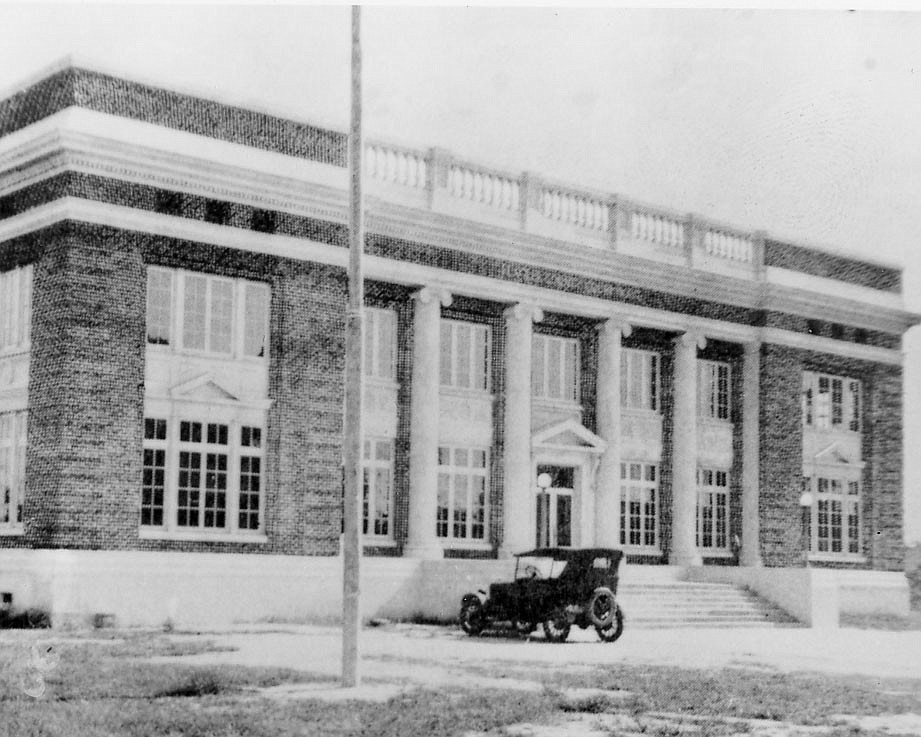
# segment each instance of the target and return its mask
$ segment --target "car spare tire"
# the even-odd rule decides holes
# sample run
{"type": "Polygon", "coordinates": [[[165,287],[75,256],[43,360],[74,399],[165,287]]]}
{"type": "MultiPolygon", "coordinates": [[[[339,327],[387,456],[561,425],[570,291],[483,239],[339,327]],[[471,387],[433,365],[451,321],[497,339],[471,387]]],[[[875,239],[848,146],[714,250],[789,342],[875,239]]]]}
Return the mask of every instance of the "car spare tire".
{"type": "Polygon", "coordinates": [[[592,624],[599,628],[603,629],[609,627],[613,622],[615,618],[616,606],[615,594],[608,587],[598,587],[593,593],[587,605],[587,615],[592,624]]]}

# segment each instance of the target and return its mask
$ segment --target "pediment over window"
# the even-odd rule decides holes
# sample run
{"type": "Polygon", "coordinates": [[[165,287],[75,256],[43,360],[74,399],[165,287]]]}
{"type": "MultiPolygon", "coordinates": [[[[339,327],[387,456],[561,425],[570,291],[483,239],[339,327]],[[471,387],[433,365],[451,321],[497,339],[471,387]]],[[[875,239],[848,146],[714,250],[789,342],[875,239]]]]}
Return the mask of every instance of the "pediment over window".
{"type": "Polygon", "coordinates": [[[181,399],[206,402],[236,402],[240,399],[225,388],[209,374],[204,374],[195,378],[170,387],[170,396],[175,399],[181,399]]]}
{"type": "Polygon", "coordinates": [[[813,456],[812,461],[817,466],[845,466],[857,469],[863,468],[865,464],[853,456],[853,450],[839,442],[833,442],[820,450],[813,456]]]}
{"type": "Polygon", "coordinates": [[[592,453],[603,453],[608,444],[601,438],[590,431],[573,418],[551,424],[537,430],[532,436],[532,446],[540,446],[584,451],[592,453]]]}

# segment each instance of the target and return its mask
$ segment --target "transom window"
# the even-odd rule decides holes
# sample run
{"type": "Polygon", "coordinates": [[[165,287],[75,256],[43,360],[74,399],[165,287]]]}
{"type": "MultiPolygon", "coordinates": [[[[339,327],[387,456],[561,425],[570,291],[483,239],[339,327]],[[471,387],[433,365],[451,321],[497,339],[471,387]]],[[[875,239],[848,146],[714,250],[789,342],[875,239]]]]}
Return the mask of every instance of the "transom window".
{"type": "Polygon", "coordinates": [[[364,308],[364,367],[363,372],[365,376],[388,380],[393,380],[395,376],[396,330],[396,314],[393,310],[377,308],[364,308]]]}
{"type": "Polygon", "coordinates": [[[579,343],[577,339],[539,334],[535,334],[532,339],[532,395],[539,398],[570,401],[579,401],[579,343]]]}
{"type": "Polygon", "coordinates": [[[621,399],[622,407],[628,409],[660,411],[660,358],[658,353],[636,349],[623,349],[621,367],[621,399]]]}
{"type": "Polygon", "coordinates": [[[24,349],[30,342],[30,334],[33,269],[32,265],[0,273],[0,352],[24,349]]]}
{"type": "Polygon", "coordinates": [[[630,462],[621,464],[621,495],[620,540],[621,545],[655,548],[657,544],[657,525],[658,469],[656,464],[630,462]]]}
{"type": "Polygon", "coordinates": [[[829,474],[803,478],[803,490],[813,492],[813,504],[809,512],[809,548],[811,552],[849,555],[860,554],[861,509],[861,490],[859,480],[847,474],[836,476],[829,474]]]}
{"type": "Polygon", "coordinates": [[[387,538],[392,537],[392,488],[393,466],[393,440],[365,439],[363,446],[363,534],[369,536],[387,538]]]}
{"type": "Polygon", "coordinates": [[[709,469],[698,469],[697,474],[698,495],[697,514],[697,546],[702,549],[721,550],[729,550],[729,474],[727,470],[709,469]]]}
{"type": "Polygon", "coordinates": [[[22,530],[27,432],[27,411],[0,413],[0,534],[7,532],[17,532],[22,530]]]}
{"type": "Polygon", "coordinates": [[[812,372],[803,372],[802,411],[804,425],[820,430],[841,430],[855,432],[860,432],[861,385],[860,381],[846,377],[829,375],[812,372]]]}
{"type": "Polygon", "coordinates": [[[698,365],[698,389],[699,415],[708,419],[729,421],[730,416],[730,367],[728,363],[722,362],[699,360],[698,365]]]}
{"type": "Polygon", "coordinates": [[[439,473],[438,478],[436,531],[437,537],[462,541],[482,541],[486,539],[487,486],[487,451],[481,448],[444,446],[438,450],[439,473]]]}
{"type": "Polygon", "coordinates": [[[149,417],[144,420],[144,435],[140,522],[142,527],[181,531],[259,531],[262,527],[263,487],[263,429],[259,427],[232,422],[207,422],[183,419],[171,422],[164,418],[149,417]]]}
{"type": "Polygon", "coordinates": [[[248,280],[234,279],[177,270],[152,267],[148,269],[147,294],[147,341],[149,345],[172,346],[191,351],[227,356],[261,358],[267,355],[268,323],[270,295],[267,285],[248,280]]]}
{"type": "Polygon", "coordinates": [[[440,331],[440,384],[444,387],[489,391],[490,340],[491,334],[489,326],[456,320],[442,320],[440,331]]]}

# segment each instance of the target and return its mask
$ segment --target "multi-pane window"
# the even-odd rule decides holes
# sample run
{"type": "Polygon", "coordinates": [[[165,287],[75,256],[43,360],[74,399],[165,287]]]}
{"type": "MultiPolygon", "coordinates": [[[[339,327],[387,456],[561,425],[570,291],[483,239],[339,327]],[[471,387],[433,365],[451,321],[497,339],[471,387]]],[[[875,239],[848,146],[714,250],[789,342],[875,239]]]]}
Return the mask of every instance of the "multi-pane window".
{"type": "Polygon", "coordinates": [[[803,421],[805,425],[821,430],[841,430],[859,432],[861,428],[860,416],[861,408],[861,383],[851,378],[821,374],[810,372],[804,372],[801,398],[803,421]]]}
{"type": "Polygon", "coordinates": [[[147,342],[151,345],[174,346],[187,350],[225,356],[265,357],[267,352],[268,320],[270,295],[267,285],[247,280],[227,278],[162,268],[149,268],[147,286],[147,342]]]}
{"type": "Polygon", "coordinates": [[[396,313],[392,310],[376,308],[364,308],[364,354],[363,358],[364,366],[363,372],[365,376],[388,380],[393,380],[395,376],[396,330],[396,313]]]}
{"type": "Polygon", "coordinates": [[[489,390],[490,334],[489,326],[454,320],[442,320],[440,332],[440,386],[466,389],[489,390]]]}
{"type": "Polygon", "coordinates": [[[633,409],[658,411],[660,399],[660,368],[659,355],[653,352],[634,349],[624,349],[622,353],[621,374],[621,399],[622,407],[626,409],[633,409]]]}
{"type": "Polygon", "coordinates": [[[363,535],[388,538],[392,536],[391,514],[393,491],[393,440],[365,439],[363,446],[363,535]]]}
{"type": "Polygon", "coordinates": [[[570,401],[579,401],[579,342],[575,339],[539,334],[534,334],[532,341],[532,396],[539,398],[570,401]]]}
{"type": "Polygon", "coordinates": [[[27,426],[27,411],[0,413],[0,532],[18,531],[22,530],[22,516],[24,492],[27,426]]]}
{"type": "Polygon", "coordinates": [[[715,469],[698,469],[697,474],[698,493],[697,516],[697,546],[703,549],[726,550],[729,546],[729,475],[727,471],[715,469]]]}
{"type": "Polygon", "coordinates": [[[0,352],[13,351],[24,348],[29,344],[30,334],[33,266],[27,266],[0,273],[0,352]]]}
{"type": "Polygon", "coordinates": [[[149,417],[144,420],[144,433],[140,521],[143,527],[179,531],[258,531],[262,524],[263,463],[263,429],[259,427],[232,422],[207,422],[185,419],[172,422],[164,418],[149,417]]]}
{"type": "Polygon", "coordinates": [[[698,387],[699,415],[706,418],[717,420],[730,420],[730,367],[728,363],[702,360],[698,362],[698,387]]]}
{"type": "Polygon", "coordinates": [[[860,482],[854,478],[834,477],[829,476],[803,477],[804,490],[814,491],[813,507],[809,512],[809,522],[810,548],[811,552],[838,554],[860,554],[860,482]]]}
{"type": "Polygon", "coordinates": [[[621,496],[620,541],[621,545],[652,547],[657,547],[657,525],[658,469],[656,464],[629,462],[621,464],[621,496]]]}
{"type": "Polygon", "coordinates": [[[485,449],[466,447],[444,446],[439,448],[438,455],[439,466],[437,500],[436,533],[439,538],[480,541],[485,540],[486,533],[487,485],[487,453],[485,449]]]}

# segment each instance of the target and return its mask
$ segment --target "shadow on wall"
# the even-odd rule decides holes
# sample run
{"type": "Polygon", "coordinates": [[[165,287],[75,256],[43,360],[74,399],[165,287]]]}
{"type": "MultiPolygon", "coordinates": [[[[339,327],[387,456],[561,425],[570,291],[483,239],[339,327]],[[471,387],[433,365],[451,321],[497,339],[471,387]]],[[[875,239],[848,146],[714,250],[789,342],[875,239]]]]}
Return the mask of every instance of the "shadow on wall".
{"type": "Polygon", "coordinates": [[[910,605],[912,610],[921,611],[921,544],[916,544],[906,549],[905,562],[905,572],[909,583],[910,595],[910,605]]]}

